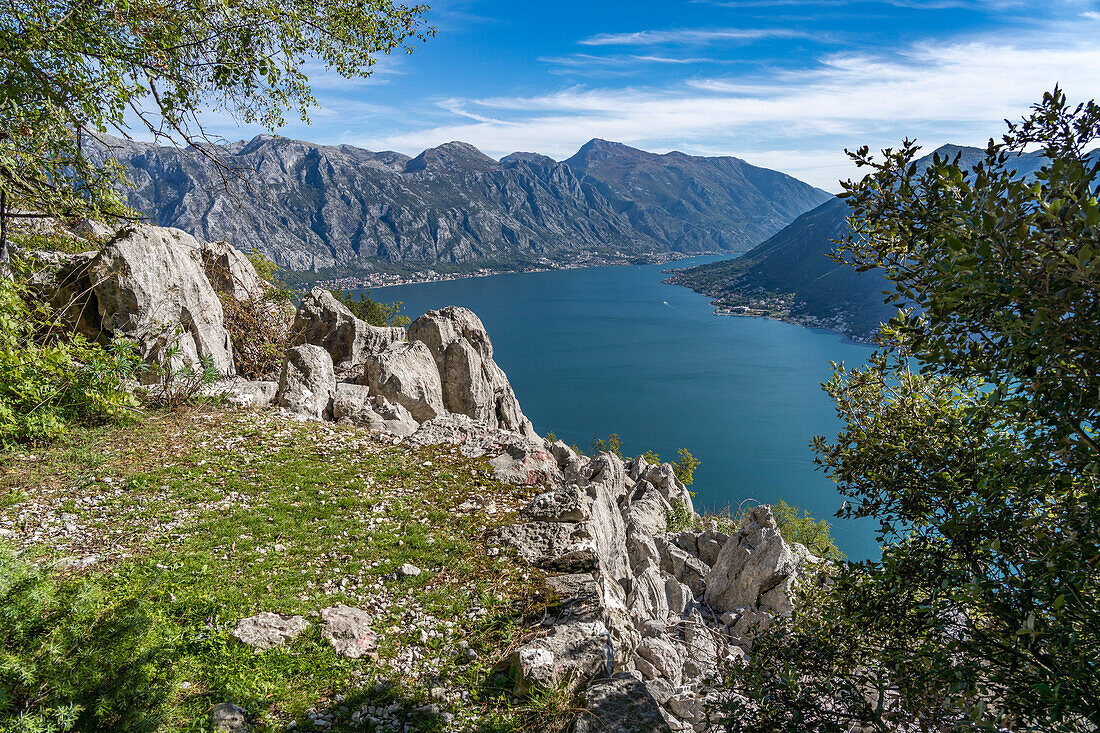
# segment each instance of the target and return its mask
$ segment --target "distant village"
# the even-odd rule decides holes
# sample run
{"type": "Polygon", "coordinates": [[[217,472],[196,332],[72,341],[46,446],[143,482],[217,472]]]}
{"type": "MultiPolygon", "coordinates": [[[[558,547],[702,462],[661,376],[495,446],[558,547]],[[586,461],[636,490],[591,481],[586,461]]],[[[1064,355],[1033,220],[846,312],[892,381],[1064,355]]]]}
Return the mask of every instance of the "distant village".
{"type": "Polygon", "coordinates": [[[693,253],[689,255],[677,252],[663,252],[642,254],[617,252],[602,254],[579,252],[569,261],[558,261],[543,257],[526,263],[520,263],[499,267],[482,267],[474,270],[458,272],[439,272],[433,268],[401,273],[374,272],[319,281],[318,285],[345,290],[365,289],[482,277],[501,274],[575,269],[608,266],[647,264],[662,264],[689,256],[698,256],[715,253],[693,253]]]}

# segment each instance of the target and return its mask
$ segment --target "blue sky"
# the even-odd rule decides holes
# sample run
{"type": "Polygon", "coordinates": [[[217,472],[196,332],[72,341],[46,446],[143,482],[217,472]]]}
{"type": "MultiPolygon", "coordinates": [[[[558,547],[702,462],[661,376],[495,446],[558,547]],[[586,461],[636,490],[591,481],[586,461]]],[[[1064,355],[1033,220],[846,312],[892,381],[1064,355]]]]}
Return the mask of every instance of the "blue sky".
{"type": "MultiPolygon", "coordinates": [[[[279,134],[326,144],[347,143],[376,150],[391,149],[411,154],[451,140],[467,140],[496,158],[519,149],[566,158],[591,137],[603,137],[661,153],[673,150],[706,155],[734,155],[755,164],[776,168],[832,191],[853,172],[842,149],[867,144],[877,149],[913,136],[930,149],[943,143],[980,144],[1003,130],[1003,118],[1016,118],[1058,81],[1072,99],[1100,98],[1100,0],[915,0],[868,2],[853,0],[586,0],[555,1],[441,0],[433,4],[428,19],[439,31],[412,54],[384,58],[370,80],[345,80],[317,69],[312,74],[320,107],[312,112],[312,125],[288,124],[279,134]]],[[[233,127],[229,119],[211,118],[216,132],[230,139],[248,137],[262,130],[233,127]]]]}

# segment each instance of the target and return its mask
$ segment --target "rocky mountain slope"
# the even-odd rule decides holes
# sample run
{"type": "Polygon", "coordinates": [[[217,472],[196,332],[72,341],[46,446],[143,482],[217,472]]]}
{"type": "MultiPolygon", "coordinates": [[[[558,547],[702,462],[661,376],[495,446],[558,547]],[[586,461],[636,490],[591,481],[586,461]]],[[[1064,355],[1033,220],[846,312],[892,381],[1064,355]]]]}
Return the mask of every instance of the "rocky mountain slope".
{"type": "Polygon", "coordinates": [[[827,563],[783,539],[768,506],[755,507],[737,526],[699,518],[673,465],[601,451],[590,455],[538,436],[524,416],[478,317],[464,308],[448,307],[421,315],[407,329],[371,327],[319,287],[300,301],[277,382],[234,379],[233,344],[218,301],[263,288],[244,255],[223,242],[211,246],[177,230],[141,225],[109,236],[98,252],[40,255],[35,285],[46,299],[70,304],[73,326],[91,335],[128,336],[153,362],[214,360],[226,379],[215,390],[231,404],[265,411],[258,416],[217,415],[190,427],[174,419],[154,441],[121,434],[112,450],[126,459],[73,486],[57,490],[57,467],[0,478],[25,487],[48,476],[50,488],[0,506],[0,525],[20,547],[62,553],[87,572],[154,565],[185,600],[201,589],[201,614],[182,607],[174,594],[162,593],[156,613],[187,639],[202,617],[210,649],[192,644],[173,650],[190,676],[173,714],[191,722],[211,713],[216,731],[305,729],[484,730],[493,715],[499,730],[531,730],[518,715],[551,694],[565,702],[543,718],[563,731],[579,709],[573,731],[718,731],[717,706],[734,701],[721,685],[723,670],[750,655],[753,635],[792,611],[798,585],[817,582],[827,563]],[[230,580],[184,579],[183,558],[206,574],[225,568],[230,580]],[[303,653],[312,669],[307,676],[285,665],[303,653]],[[295,679],[256,692],[253,679],[295,679]],[[142,528],[121,538],[112,535],[124,521],[142,528]],[[228,655],[241,679],[221,679],[228,655]],[[174,351],[165,331],[187,346],[174,351]]]}
{"type": "MultiPolygon", "coordinates": [[[[829,328],[858,339],[870,338],[881,323],[893,316],[897,309],[883,302],[890,285],[878,270],[859,273],[852,268],[835,262],[828,256],[836,249],[834,242],[848,234],[849,207],[842,199],[832,198],[816,208],[803,214],[779,232],[739,258],[711,263],[676,272],[666,281],[689,287],[712,298],[719,311],[749,315],[772,315],[809,326],[829,328]]],[[[960,156],[962,165],[972,165],[984,156],[984,151],[977,148],[946,145],[934,151],[942,157],[960,156]]],[[[1032,175],[1045,160],[1039,152],[1020,157],[1016,169],[1022,175],[1032,175]]],[[[917,162],[924,166],[932,159],[930,154],[917,162]]]]}
{"type": "Polygon", "coordinates": [[[674,153],[658,155],[597,139],[590,142],[565,163],[532,153],[515,153],[496,161],[466,143],[454,142],[426,150],[414,158],[393,152],[373,152],[349,146],[325,146],[261,135],[250,141],[221,146],[220,154],[239,175],[226,184],[211,162],[194,151],[116,140],[96,154],[123,162],[133,181],[128,203],[161,225],[180,228],[206,240],[227,239],[246,252],[255,248],[281,265],[298,270],[330,270],[344,273],[402,266],[499,264],[567,260],[579,252],[636,255],[673,252],[744,251],[772,235],[799,214],[829,198],[827,194],[791,177],[729,157],[707,158],[674,153]]]}

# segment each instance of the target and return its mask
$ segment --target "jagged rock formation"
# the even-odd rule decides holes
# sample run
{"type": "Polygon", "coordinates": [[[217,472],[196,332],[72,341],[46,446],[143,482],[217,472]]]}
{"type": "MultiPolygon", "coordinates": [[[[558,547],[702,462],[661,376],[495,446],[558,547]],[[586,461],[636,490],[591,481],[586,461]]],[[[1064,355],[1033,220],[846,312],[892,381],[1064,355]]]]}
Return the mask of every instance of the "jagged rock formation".
{"type": "MultiPolygon", "coordinates": [[[[231,340],[223,322],[223,308],[203,268],[203,246],[191,235],[176,229],[140,225],[119,230],[100,250],[79,254],[35,253],[43,266],[32,284],[59,312],[61,318],[77,331],[93,339],[107,341],[117,336],[135,341],[143,358],[151,364],[164,364],[171,353],[173,366],[198,364],[200,357],[208,357],[218,372],[229,377],[235,373],[231,340]]],[[[147,378],[156,378],[154,373],[146,372],[147,378]]]]}
{"type": "Polygon", "coordinates": [[[405,340],[405,329],[376,327],[356,318],[347,307],[335,299],[329,291],[316,287],[300,303],[290,331],[291,341],[298,344],[308,343],[323,347],[331,355],[337,376],[341,380],[352,381],[363,378],[367,355],[379,353],[392,344],[405,340]]]}
{"type": "Polygon", "coordinates": [[[481,320],[468,309],[451,306],[421,316],[409,325],[408,334],[410,341],[421,342],[427,346],[442,378],[441,385],[445,411],[464,415],[495,427],[523,431],[525,419],[507,377],[493,359],[493,348],[481,320]]]}
{"type": "Polygon", "coordinates": [[[668,532],[668,518],[675,503],[691,511],[691,496],[668,464],[650,465],[641,457],[626,462],[606,451],[591,457],[578,455],[562,443],[529,438],[454,414],[426,422],[406,441],[413,446],[447,443],[461,445],[467,455],[499,454],[492,462],[498,479],[515,483],[538,483],[545,489],[521,513],[521,521],[501,530],[497,541],[514,549],[522,559],[551,573],[546,583],[559,599],[557,607],[547,610],[544,634],[518,648],[508,660],[518,693],[549,685],[579,692],[591,707],[578,723],[586,731],[652,730],[703,731],[715,729],[708,712],[724,693],[715,685],[725,664],[736,664],[750,652],[753,634],[769,626],[774,616],[790,614],[797,582],[811,582],[821,560],[782,540],[768,505],[749,511],[738,534],[732,537],[716,530],[668,532]]]}
{"type": "Polygon", "coordinates": [[[334,267],[369,269],[378,263],[513,263],[568,257],[570,253],[619,251],[632,254],[668,252],[744,251],[770,236],[800,214],[827,199],[828,194],[791,177],[729,157],[707,158],[674,153],[658,155],[595,139],[564,163],[534,154],[513,154],[496,161],[466,143],[453,142],[425,151],[415,158],[392,152],[372,152],[348,146],[323,146],[265,135],[218,148],[230,166],[239,169],[248,186],[232,180],[228,187],[207,159],[193,151],[118,140],[96,155],[116,158],[125,166],[135,185],[126,192],[129,204],[162,225],[179,227],[207,240],[227,239],[246,252],[255,248],[284,267],[301,270],[334,267]]]}
{"type": "MultiPolygon", "coordinates": [[[[691,496],[669,463],[651,465],[641,456],[627,462],[612,452],[581,456],[563,443],[541,439],[523,414],[504,373],[494,361],[491,342],[480,320],[467,309],[450,307],[424,314],[405,330],[374,328],[360,321],[327,292],[316,289],[301,301],[294,331],[301,343],[288,349],[278,383],[236,381],[225,387],[237,400],[258,406],[273,402],[301,419],[336,420],[372,427],[413,448],[444,443],[460,446],[465,457],[486,457],[498,481],[539,488],[539,493],[489,542],[512,548],[522,560],[546,573],[545,583],[557,597],[539,626],[541,632],[517,648],[507,661],[518,693],[549,685],[577,693],[590,708],[577,724],[580,731],[709,731],[715,727],[708,711],[725,694],[718,685],[724,665],[737,663],[752,651],[752,635],[792,611],[797,583],[812,582],[822,561],[783,540],[767,505],[750,511],[733,537],[713,526],[701,531],[669,531],[672,509],[693,512],[691,496]]],[[[202,268],[199,244],[182,233],[149,227],[119,234],[98,253],[41,257],[54,263],[38,285],[65,283],[68,274],[97,278],[90,284],[99,325],[150,340],[140,344],[147,351],[159,343],[157,334],[142,330],[166,301],[176,322],[192,326],[193,360],[209,348],[207,337],[219,327],[220,304],[202,268]]],[[[321,612],[321,634],[338,654],[354,658],[374,654],[376,637],[370,610],[336,605],[321,612]]],[[[231,635],[260,651],[287,644],[311,626],[303,617],[261,613],[238,621],[231,635]]],[[[209,250],[231,268],[241,253],[221,245],[209,250]]],[[[411,578],[422,571],[407,564],[397,574],[411,578]]],[[[471,499],[470,511],[492,511],[471,499]]]]}
{"type": "Polygon", "coordinates": [[[449,413],[470,416],[489,425],[536,437],[530,422],[523,414],[505,375],[493,359],[492,345],[481,321],[468,309],[449,307],[422,315],[406,329],[374,327],[360,320],[327,291],[316,287],[300,304],[290,333],[295,343],[303,344],[289,350],[279,382],[277,402],[291,411],[318,419],[332,419],[387,430],[399,435],[410,435],[420,424],[449,413]]]}

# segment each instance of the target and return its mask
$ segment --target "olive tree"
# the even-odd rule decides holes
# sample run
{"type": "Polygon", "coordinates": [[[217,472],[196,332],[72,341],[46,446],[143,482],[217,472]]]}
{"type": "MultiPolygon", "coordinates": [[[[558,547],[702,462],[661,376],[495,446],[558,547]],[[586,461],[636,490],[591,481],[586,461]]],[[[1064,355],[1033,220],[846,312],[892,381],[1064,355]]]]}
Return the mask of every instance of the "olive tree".
{"type": "Polygon", "coordinates": [[[839,243],[838,256],[859,269],[881,268],[895,287],[889,298],[907,308],[880,333],[880,349],[866,366],[850,370],[838,365],[826,388],[844,425],[836,439],[815,438],[816,460],[848,499],[839,516],[878,519],[882,559],[838,566],[824,587],[804,588],[795,617],[757,638],[749,665],[730,669],[730,684],[739,696],[726,712],[730,730],[969,730],[1084,731],[1100,726],[1100,421],[1100,158],[1089,150],[1100,137],[1100,107],[1092,102],[1073,107],[1057,88],[970,166],[941,156],[920,167],[917,146],[910,141],[876,159],[865,148],[850,154],[870,175],[844,186],[852,211],[850,236],[839,243]],[[1044,164],[1030,176],[1019,173],[1019,156],[1038,149],[1044,164]]]}
{"type": "Polygon", "coordinates": [[[115,192],[124,172],[116,165],[95,165],[83,151],[86,139],[111,131],[125,135],[133,131],[188,146],[216,159],[202,124],[202,112],[221,111],[245,123],[258,123],[274,130],[291,110],[305,119],[313,102],[306,63],[349,77],[369,75],[379,55],[399,49],[412,51],[414,41],[434,32],[424,26],[425,5],[404,5],[392,0],[0,0],[0,227],[12,216],[126,216],[128,212],[115,192]]]}

